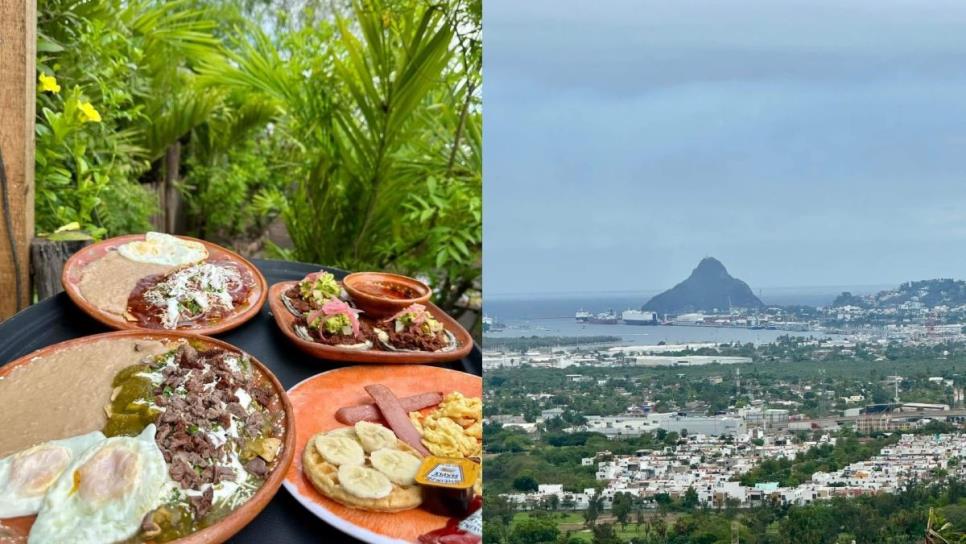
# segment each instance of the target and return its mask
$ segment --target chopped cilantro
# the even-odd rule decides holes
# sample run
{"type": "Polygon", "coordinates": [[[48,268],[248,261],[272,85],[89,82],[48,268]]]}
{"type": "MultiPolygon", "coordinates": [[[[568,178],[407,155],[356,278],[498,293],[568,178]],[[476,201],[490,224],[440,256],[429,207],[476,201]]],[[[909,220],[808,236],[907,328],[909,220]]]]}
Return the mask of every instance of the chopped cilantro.
{"type": "Polygon", "coordinates": [[[168,397],[172,396],[174,392],[172,388],[168,385],[167,385],[163,388],[162,392],[164,396],[168,397]]]}
{"type": "Polygon", "coordinates": [[[192,314],[196,314],[201,311],[201,306],[194,300],[190,300],[181,303],[182,308],[183,308],[192,314]]]}

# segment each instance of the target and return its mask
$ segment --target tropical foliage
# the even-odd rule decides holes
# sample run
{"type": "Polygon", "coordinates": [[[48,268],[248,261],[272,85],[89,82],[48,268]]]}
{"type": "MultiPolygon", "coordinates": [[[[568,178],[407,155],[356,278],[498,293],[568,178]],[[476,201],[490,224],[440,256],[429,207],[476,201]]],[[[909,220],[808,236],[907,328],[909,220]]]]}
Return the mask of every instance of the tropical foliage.
{"type": "Polygon", "coordinates": [[[281,1],[40,0],[38,7],[37,229],[45,233],[74,221],[98,237],[148,229],[171,197],[160,203],[156,187],[172,179],[183,198],[186,216],[180,223],[187,232],[237,246],[262,248],[267,254],[353,269],[388,269],[425,277],[436,287],[437,301],[450,309],[479,283],[481,255],[481,8],[479,0],[418,1],[410,0],[309,1],[295,18],[281,1]],[[283,223],[288,235],[269,239],[264,232],[283,223]]]}

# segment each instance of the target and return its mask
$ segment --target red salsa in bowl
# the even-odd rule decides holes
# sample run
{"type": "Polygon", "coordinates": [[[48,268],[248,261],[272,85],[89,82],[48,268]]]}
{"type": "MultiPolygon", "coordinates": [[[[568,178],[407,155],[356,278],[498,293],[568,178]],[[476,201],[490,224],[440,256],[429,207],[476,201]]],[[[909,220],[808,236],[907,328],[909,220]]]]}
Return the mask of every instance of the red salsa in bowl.
{"type": "Polygon", "coordinates": [[[389,281],[375,281],[357,284],[356,288],[357,290],[368,295],[393,299],[404,300],[412,300],[419,297],[419,293],[414,289],[402,284],[389,281]]]}
{"type": "Polygon", "coordinates": [[[425,283],[410,277],[390,273],[372,272],[351,273],[343,279],[343,286],[355,303],[371,317],[376,318],[388,317],[413,304],[425,304],[430,298],[432,291],[425,283]]]}

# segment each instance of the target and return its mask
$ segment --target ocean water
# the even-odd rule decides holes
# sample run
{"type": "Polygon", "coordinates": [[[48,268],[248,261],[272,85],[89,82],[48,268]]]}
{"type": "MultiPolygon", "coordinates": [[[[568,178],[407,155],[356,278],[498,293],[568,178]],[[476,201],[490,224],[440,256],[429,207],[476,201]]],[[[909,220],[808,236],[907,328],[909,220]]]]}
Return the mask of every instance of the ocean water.
{"type": "MultiPolygon", "coordinates": [[[[658,290],[558,295],[511,296],[485,296],[484,312],[507,326],[505,330],[498,332],[487,332],[484,336],[501,337],[542,336],[592,336],[603,335],[618,336],[627,344],[653,345],[662,342],[670,344],[693,342],[715,342],[768,343],[784,335],[838,338],[842,336],[816,333],[717,327],[612,325],[581,323],[574,319],[575,312],[582,309],[594,313],[612,310],[618,313],[627,309],[638,309],[658,290]]],[[[760,291],[759,297],[768,305],[805,305],[816,306],[828,304],[845,289],[855,293],[877,292],[882,286],[841,286],[837,287],[773,289],[760,291]]]]}
{"type": "Polygon", "coordinates": [[[675,344],[704,342],[727,343],[735,342],[760,344],[773,342],[779,337],[785,335],[822,338],[842,338],[842,335],[834,335],[811,332],[802,332],[767,330],[754,330],[741,328],[692,326],[638,326],[618,324],[613,325],[578,323],[572,316],[568,318],[559,318],[522,320],[512,319],[499,319],[508,326],[500,332],[486,332],[484,337],[559,336],[573,337],[606,335],[620,337],[625,345],[655,345],[660,343],[675,344]]]}

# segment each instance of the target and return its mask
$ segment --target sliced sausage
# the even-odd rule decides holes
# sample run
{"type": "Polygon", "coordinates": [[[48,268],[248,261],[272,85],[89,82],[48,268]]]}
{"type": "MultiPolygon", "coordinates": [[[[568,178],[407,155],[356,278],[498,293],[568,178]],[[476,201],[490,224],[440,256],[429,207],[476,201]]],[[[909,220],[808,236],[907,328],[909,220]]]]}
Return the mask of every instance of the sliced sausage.
{"type": "MultiPolygon", "coordinates": [[[[362,404],[362,405],[343,407],[338,410],[335,415],[336,419],[340,422],[347,425],[353,425],[358,422],[362,421],[375,422],[381,419],[382,415],[378,407],[374,404],[362,404]]],[[[442,395],[437,392],[428,392],[398,399],[404,410],[408,413],[439,404],[442,400],[442,395]]]]}
{"type": "Polygon", "coordinates": [[[421,435],[411,422],[407,412],[400,403],[399,399],[395,396],[389,388],[380,384],[374,384],[364,387],[368,394],[372,397],[389,427],[393,430],[397,437],[411,446],[424,456],[429,456],[430,452],[421,443],[421,435]]]}

